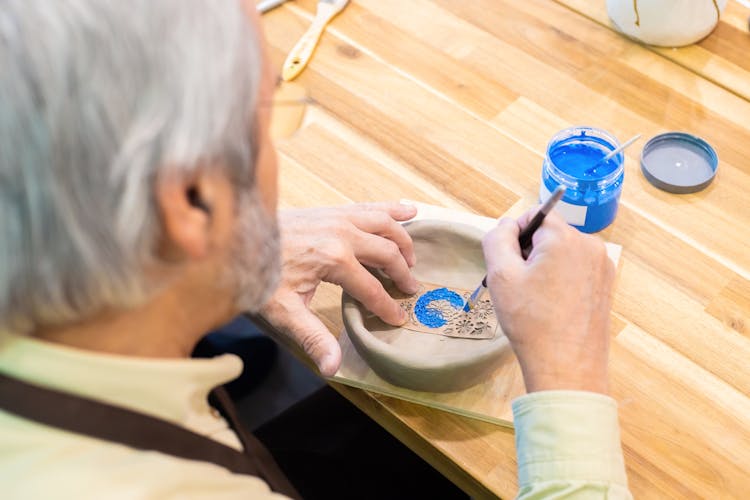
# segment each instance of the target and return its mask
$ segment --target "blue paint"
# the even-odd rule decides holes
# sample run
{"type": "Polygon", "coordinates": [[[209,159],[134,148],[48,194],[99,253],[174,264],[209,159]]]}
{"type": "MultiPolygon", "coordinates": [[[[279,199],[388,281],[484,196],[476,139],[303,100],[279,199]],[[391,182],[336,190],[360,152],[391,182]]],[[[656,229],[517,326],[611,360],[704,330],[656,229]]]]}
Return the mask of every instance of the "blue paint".
{"type": "Polygon", "coordinates": [[[446,288],[439,288],[427,292],[419,297],[414,307],[414,312],[418,321],[429,328],[438,328],[444,326],[447,321],[439,307],[435,302],[442,301],[459,310],[464,304],[464,300],[462,296],[457,293],[446,288]]]}
{"type": "Polygon", "coordinates": [[[589,233],[599,231],[610,225],[616,215],[624,179],[624,155],[619,153],[609,160],[598,165],[594,171],[587,172],[605,156],[618,146],[616,139],[605,131],[588,127],[575,127],[558,132],[549,143],[542,171],[543,191],[553,192],[558,185],[563,185],[567,188],[560,204],[560,212],[564,215],[573,211],[578,213],[585,212],[585,220],[574,221],[566,216],[569,222],[581,231],[589,233]]]}
{"type": "Polygon", "coordinates": [[[598,164],[611,150],[610,145],[598,138],[582,136],[570,139],[566,142],[558,143],[549,151],[550,159],[555,166],[567,174],[580,179],[600,179],[617,168],[617,160],[613,158],[598,164]],[[580,140],[585,137],[585,142],[580,140]],[[589,172],[595,165],[595,169],[589,172]]]}

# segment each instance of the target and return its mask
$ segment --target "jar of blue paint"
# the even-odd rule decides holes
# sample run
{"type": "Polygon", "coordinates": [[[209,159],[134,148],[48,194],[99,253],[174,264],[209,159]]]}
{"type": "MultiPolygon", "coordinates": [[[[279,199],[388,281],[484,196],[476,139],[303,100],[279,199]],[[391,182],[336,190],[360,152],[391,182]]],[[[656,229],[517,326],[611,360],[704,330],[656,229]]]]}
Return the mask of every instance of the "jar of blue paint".
{"type": "Polygon", "coordinates": [[[610,225],[616,216],[624,178],[624,156],[622,151],[605,162],[601,161],[607,154],[619,147],[619,143],[615,137],[604,130],[588,127],[573,127],[557,133],[549,142],[542,170],[542,181],[540,191],[540,201],[546,200],[559,185],[566,186],[566,192],[555,208],[569,224],[586,233],[599,231],[610,225]]]}

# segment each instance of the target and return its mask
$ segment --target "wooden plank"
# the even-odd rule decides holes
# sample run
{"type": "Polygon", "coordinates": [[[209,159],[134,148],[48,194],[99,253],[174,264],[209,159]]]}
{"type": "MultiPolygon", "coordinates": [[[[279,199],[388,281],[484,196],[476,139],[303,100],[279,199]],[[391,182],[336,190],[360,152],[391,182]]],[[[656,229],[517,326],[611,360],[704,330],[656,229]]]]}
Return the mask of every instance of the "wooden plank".
{"type": "Polygon", "coordinates": [[[314,165],[316,175],[327,180],[327,184],[350,199],[360,201],[381,201],[385,199],[397,200],[407,198],[428,203],[438,202],[417,187],[407,183],[400,177],[371,159],[360,154],[318,124],[311,124],[280,147],[280,151],[299,162],[309,165],[314,165]],[[352,175],[355,169],[357,175],[352,175]]]}
{"type": "Polygon", "coordinates": [[[748,16],[750,16],[750,10],[745,17],[745,24],[740,28],[731,25],[725,22],[720,22],[712,34],[698,43],[700,47],[713,54],[718,54],[724,59],[741,68],[746,72],[750,73],[750,57],[748,56],[747,49],[750,44],[748,29],[748,16]]]}
{"type": "Polygon", "coordinates": [[[351,203],[352,200],[330,186],[324,181],[310,172],[307,167],[304,167],[286,155],[279,154],[279,195],[281,208],[310,207],[351,203]]]}
{"type": "Polygon", "coordinates": [[[750,372],[747,368],[747,361],[750,357],[750,340],[729,329],[714,317],[704,313],[702,305],[674,287],[669,279],[661,278],[645,266],[631,260],[626,252],[623,257],[614,300],[613,310],[633,324],[648,332],[652,336],[673,348],[689,359],[694,361],[742,392],[750,394],[750,372]]]}
{"type": "Polygon", "coordinates": [[[691,365],[645,334],[632,329],[621,334],[612,348],[612,359],[613,395],[618,399],[623,443],[633,452],[646,457],[650,464],[648,469],[660,471],[663,491],[657,496],[666,497],[689,497],[722,498],[729,492],[739,493],[749,484],[745,465],[750,459],[750,429],[744,416],[749,409],[747,396],[717,382],[711,399],[705,398],[706,382],[712,378],[704,374],[698,377],[689,375],[701,370],[696,365],[691,365]],[[722,391],[731,395],[725,399],[730,406],[722,408],[722,391]],[[635,370],[640,376],[631,376],[635,370]]]}
{"type": "Polygon", "coordinates": [[[435,185],[431,179],[410,168],[388,151],[382,148],[376,143],[317,106],[310,106],[307,111],[308,122],[316,124],[337,137],[340,144],[344,144],[357,155],[376,162],[388,171],[383,174],[388,177],[396,177],[405,183],[415,186],[427,196],[435,200],[440,200],[440,204],[446,207],[471,212],[471,208],[457,200],[435,185]]]}
{"type": "Polygon", "coordinates": [[[741,5],[740,1],[732,1],[730,0],[721,16],[721,22],[730,26],[740,31],[747,31],[750,21],[750,8],[744,5],[741,5]]]}
{"type": "MultiPolygon", "coordinates": [[[[482,147],[470,133],[460,133],[463,123],[453,123],[457,127],[449,133],[442,125],[452,119],[467,123],[479,124],[478,119],[466,114],[456,116],[440,112],[443,101],[440,97],[424,93],[418,85],[361,53],[352,57],[353,51],[339,50],[324,42],[317,50],[318,57],[302,76],[316,102],[329,112],[369,137],[421,174],[429,177],[448,194],[480,213],[495,217],[504,212],[518,200],[518,196],[503,185],[512,178],[488,166],[487,170],[493,173],[492,177],[459,158],[454,153],[468,153],[482,147]],[[392,88],[388,95],[382,92],[382,88],[392,88]],[[428,130],[428,124],[441,125],[428,130]],[[424,135],[439,132],[434,137],[424,135]],[[355,94],[349,89],[358,89],[355,94]],[[321,73],[317,66],[323,66],[321,73]]],[[[294,29],[301,31],[297,21],[288,24],[276,23],[267,30],[272,47],[291,45],[295,39],[294,29]]],[[[510,154],[501,160],[505,164],[523,164],[531,154],[511,141],[485,130],[494,142],[507,142],[510,154]]],[[[499,159],[492,153],[493,164],[499,159]]],[[[483,148],[489,152],[488,145],[483,148]]]]}
{"type": "MultiPolygon", "coordinates": [[[[469,71],[453,58],[416,39],[397,27],[355,3],[351,3],[347,8],[347,15],[337,19],[335,29],[337,33],[348,34],[356,34],[356,50],[363,50],[369,55],[377,55],[390,65],[407,74],[416,81],[429,80],[429,86],[425,86],[425,91],[439,93],[486,119],[493,116],[518,97],[517,94],[476,72],[469,71]]],[[[316,0],[303,0],[295,3],[309,16],[316,10],[316,0]]]]}
{"type": "Polygon", "coordinates": [[[736,277],[725,287],[721,291],[714,300],[710,303],[706,309],[707,312],[718,319],[728,327],[747,337],[750,337],[750,281],[740,277],[736,277]]]}

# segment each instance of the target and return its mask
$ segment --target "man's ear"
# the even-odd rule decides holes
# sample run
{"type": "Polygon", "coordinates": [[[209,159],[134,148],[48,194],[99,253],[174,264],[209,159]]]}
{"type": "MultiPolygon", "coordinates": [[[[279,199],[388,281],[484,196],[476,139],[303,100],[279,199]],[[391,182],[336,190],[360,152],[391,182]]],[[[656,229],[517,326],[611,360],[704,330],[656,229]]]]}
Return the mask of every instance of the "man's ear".
{"type": "Polygon", "coordinates": [[[213,193],[210,176],[199,173],[187,178],[176,176],[169,176],[159,179],[156,188],[156,200],[161,216],[165,249],[168,253],[176,253],[196,259],[204,258],[208,252],[211,240],[212,208],[211,200],[213,193]]]}

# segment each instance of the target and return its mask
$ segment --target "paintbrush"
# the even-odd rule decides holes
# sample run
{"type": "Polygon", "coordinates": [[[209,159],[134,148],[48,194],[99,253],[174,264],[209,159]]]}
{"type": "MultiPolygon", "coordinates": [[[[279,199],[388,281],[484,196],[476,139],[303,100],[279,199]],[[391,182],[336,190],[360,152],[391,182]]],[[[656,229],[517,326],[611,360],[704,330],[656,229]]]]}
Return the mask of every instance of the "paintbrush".
{"type": "Polygon", "coordinates": [[[586,170],[583,174],[590,174],[594,173],[597,168],[608,161],[616,155],[621,152],[632,144],[640,138],[642,134],[638,134],[633,137],[609,153],[601,159],[597,161],[594,165],[586,170]]]}
{"type": "Polygon", "coordinates": [[[282,68],[282,77],[284,81],[290,81],[297,77],[307,65],[328,23],[348,4],[349,0],[319,0],[315,17],[313,22],[308,30],[291,50],[282,68]]]}
{"type": "MultiPolygon", "coordinates": [[[[519,233],[519,244],[523,256],[526,257],[532,246],[532,237],[536,230],[540,227],[548,213],[553,209],[556,204],[562,197],[565,191],[565,187],[560,184],[543,204],[525,228],[519,233]]],[[[463,306],[463,310],[467,312],[474,308],[478,302],[482,299],[487,290],[487,277],[486,274],[481,283],[468,298],[463,306]]]]}

